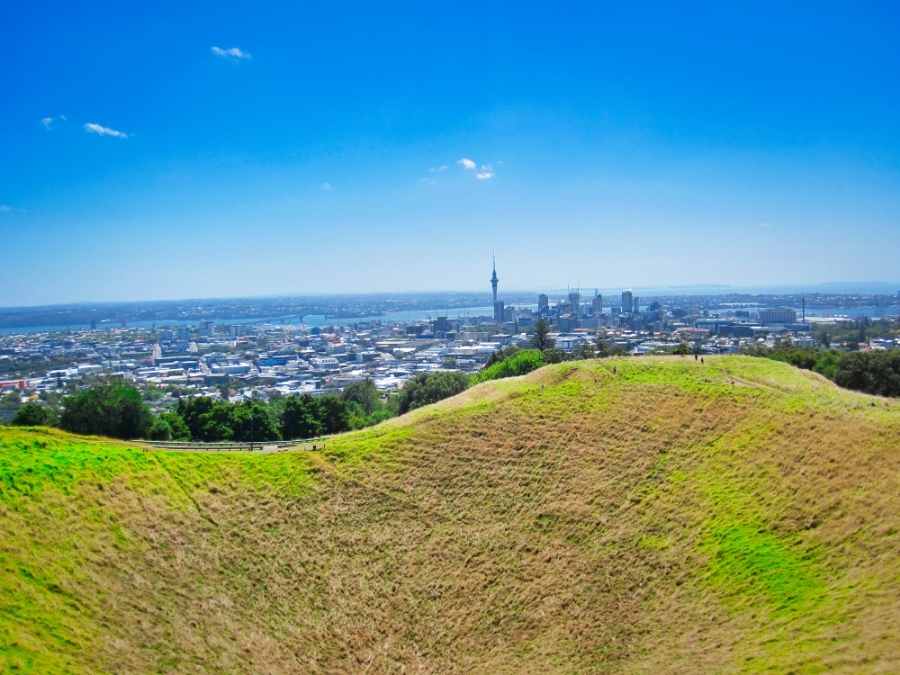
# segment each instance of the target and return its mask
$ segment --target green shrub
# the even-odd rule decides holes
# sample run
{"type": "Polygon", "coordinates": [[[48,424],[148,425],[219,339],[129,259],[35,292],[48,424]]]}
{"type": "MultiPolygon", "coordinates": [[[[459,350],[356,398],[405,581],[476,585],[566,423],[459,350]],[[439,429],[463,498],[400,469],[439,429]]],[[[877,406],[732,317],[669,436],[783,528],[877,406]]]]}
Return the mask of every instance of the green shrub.
{"type": "Polygon", "coordinates": [[[753,347],[744,352],[748,354],[785,362],[800,368],[815,371],[832,380],[841,387],[883,396],[900,396],[900,351],[853,352],[843,353],[828,349],[800,348],[789,346],[777,346],[773,348],[753,347]]]}
{"type": "Polygon", "coordinates": [[[171,431],[171,440],[182,441],[188,441],[192,440],[191,434],[190,430],[182,417],[176,412],[171,411],[160,414],[160,418],[168,424],[171,431]]]}
{"type": "Polygon", "coordinates": [[[855,352],[844,354],[840,359],[835,377],[836,383],[844,387],[882,396],[900,396],[900,350],[874,352],[855,352]]]}
{"type": "Polygon", "coordinates": [[[18,408],[10,424],[18,426],[49,426],[54,424],[56,420],[56,415],[54,410],[47,406],[36,402],[29,402],[18,408]]]}
{"type": "Polygon", "coordinates": [[[150,424],[147,431],[147,438],[151,440],[164,441],[168,441],[172,440],[172,429],[169,422],[159,417],[155,417],[150,424]]]}
{"type": "Polygon", "coordinates": [[[454,372],[436,372],[427,374],[423,373],[406,382],[399,393],[398,402],[398,412],[402,414],[419,407],[433,403],[457,394],[466,389],[468,385],[468,377],[462,373],[454,372]]]}
{"type": "Polygon", "coordinates": [[[500,361],[491,364],[472,376],[471,382],[475,384],[486,381],[522,375],[532,371],[544,365],[544,355],[539,349],[529,349],[516,352],[500,361]]]}

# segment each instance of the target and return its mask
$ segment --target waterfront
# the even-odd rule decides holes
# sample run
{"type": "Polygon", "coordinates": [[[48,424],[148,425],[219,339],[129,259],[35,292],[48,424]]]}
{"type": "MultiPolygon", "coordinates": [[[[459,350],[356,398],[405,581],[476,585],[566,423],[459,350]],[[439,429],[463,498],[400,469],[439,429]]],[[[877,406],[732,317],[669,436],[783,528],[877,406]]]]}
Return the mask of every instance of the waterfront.
{"type": "MultiPolygon", "coordinates": [[[[211,321],[212,325],[264,325],[320,327],[327,326],[347,326],[355,324],[379,321],[383,323],[402,323],[429,320],[441,316],[453,319],[492,315],[492,309],[488,306],[472,306],[474,307],[401,310],[376,315],[342,318],[336,318],[320,314],[312,314],[301,317],[297,315],[288,315],[234,319],[222,319],[211,321]]],[[[129,329],[151,329],[201,325],[201,321],[195,320],[166,319],[157,321],[145,320],[137,320],[124,323],[113,321],[105,321],[97,323],[96,330],[129,329]]],[[[91,329],[91,325],[84,323],[44,325],[0,328],[0,335],[12,335],[57,332],[78,332],[91,329]]]]}

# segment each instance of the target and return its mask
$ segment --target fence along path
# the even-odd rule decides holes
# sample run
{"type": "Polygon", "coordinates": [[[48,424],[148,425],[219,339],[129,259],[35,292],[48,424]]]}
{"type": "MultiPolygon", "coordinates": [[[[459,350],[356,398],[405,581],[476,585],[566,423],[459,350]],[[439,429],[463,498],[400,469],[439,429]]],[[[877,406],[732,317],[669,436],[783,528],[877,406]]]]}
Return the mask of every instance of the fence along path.
{"type": "Polygon", "coordinates": [[[282,452],[290,449],[301,450],[311,450],[324,448],[326,436],[306,439],[299,439],[287,441],[266,441],[244,442],[233,441],[221,442],[164,441],[143,440],[141,444],[152,449],[178,451],[201,452],[232,452],[236,451],[253,452],[282,452]]]}

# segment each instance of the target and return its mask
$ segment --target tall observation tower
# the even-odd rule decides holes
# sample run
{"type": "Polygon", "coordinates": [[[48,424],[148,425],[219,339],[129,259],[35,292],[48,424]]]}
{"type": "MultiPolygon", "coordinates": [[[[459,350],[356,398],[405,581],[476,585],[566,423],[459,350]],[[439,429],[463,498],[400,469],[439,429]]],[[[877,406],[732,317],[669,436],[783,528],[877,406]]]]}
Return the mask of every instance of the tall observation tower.
{"type": "Polygon", "coordinates": [[[495,258],[492,255],[492,267],[493,267],[491,279],[490,280],[492,288],[492,297],[493,305],[496,305],[497,301],[497,297],[498,283],[499,281],[496,270],[495,258]]]}
{"type": "MultiPolygon", "coordinates": [[[[492,288],[492,305],[494,320],[498,320],[498,304],[497,293],[499,280],[496,271],[495,257],[492,255],[492,275],[490,280],[492,288]]],[[[502,321],[502,314],[501,319],[502,321]]]]}

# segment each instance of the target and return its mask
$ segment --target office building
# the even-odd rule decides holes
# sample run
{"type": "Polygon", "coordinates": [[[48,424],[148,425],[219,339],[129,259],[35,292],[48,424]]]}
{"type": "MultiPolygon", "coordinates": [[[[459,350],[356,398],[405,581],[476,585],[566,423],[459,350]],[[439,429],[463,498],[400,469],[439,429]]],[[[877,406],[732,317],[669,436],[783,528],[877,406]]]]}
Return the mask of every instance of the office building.
{"type": "Polygon", "coordinates": [[[581,314],[580,305],[580,292],[576,290],[577,291],[570,291],[568,294],[568,298],[571,311],[576,321],[580,318],[581,314]]]}
{"type": "Polygon", "coordinates": [[[632,291],[628,290],[622,292],[621,297],[621,309],[622,313],[629,314],[633,312],[633,296],[632,291]]]}
{"type": "Polygon", "coordinates": [[[796,322],[796,311],[789,308],[771,308],[759,310],[759,320],[763,325],[776,324],[790,324],[796,322]]]}
{"type": "Polygon", "coordinates": [[[538,297],[538,314],[543,317],[548,316],[550,312],[549,301],[549,297],[545,294],[540,294],[538,297]]]}

